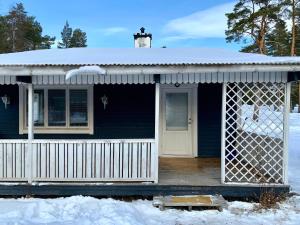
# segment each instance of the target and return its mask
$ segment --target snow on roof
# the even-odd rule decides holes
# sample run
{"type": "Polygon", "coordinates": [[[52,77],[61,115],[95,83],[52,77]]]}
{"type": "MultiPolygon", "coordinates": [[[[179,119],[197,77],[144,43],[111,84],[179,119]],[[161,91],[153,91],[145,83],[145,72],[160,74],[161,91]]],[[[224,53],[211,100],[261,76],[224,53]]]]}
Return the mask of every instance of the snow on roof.
{"type": "Polygon", "coordinates": [[[300,64],[300,57],[274,57],[257,54],[236,52],[222,49],[198,48],[72,48],[68,49],[59,49],[39,50],[15,53],[0,54],[0,66],[34,65],[38,66],[49,65],[182,65],[191,64],[198,65],[251,64],[300,64]]]}

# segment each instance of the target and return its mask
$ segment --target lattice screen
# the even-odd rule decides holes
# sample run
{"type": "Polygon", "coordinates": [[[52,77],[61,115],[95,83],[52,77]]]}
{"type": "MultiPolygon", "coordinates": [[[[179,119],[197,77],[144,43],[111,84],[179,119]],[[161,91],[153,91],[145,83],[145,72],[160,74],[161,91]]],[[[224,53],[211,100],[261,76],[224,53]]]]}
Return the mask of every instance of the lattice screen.
{"type": "Polygon", "coordinates": [[[226,85],[226,104],[225,159],[225,182],[229,182],[266,183],[283,183],[284,131],[284,114],[285,94],[286,88],[284,83],[231,83],[226,85]]]}

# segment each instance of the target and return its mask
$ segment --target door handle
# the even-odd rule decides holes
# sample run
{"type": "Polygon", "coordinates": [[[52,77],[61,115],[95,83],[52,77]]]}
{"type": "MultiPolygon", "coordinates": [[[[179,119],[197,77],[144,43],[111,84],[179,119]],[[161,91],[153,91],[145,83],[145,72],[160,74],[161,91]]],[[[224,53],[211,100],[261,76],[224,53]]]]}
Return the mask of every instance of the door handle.
{"type": "Polygon", "coordinates": [[[192,124],[192,119],[190,117],[188,120],[188,124],[192,124]]]}

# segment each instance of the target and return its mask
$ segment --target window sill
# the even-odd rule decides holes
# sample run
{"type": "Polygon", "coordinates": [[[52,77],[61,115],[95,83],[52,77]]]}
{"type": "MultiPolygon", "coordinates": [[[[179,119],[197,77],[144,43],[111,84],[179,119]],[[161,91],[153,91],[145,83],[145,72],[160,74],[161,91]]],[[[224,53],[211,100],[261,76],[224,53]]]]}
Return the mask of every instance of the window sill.
{"type": "MultiPolygon", "coordinates": [[[[35,127],[34,130],[34,134],[88,134],[92,135],[94,134],[93,129],[84,127],[65,128],[58,127],[48,128],[39,128],[35,127]]],[[[27,129],[23,129],[19,131],[19,134],[28,134],[28,130],[27,129]]]]}

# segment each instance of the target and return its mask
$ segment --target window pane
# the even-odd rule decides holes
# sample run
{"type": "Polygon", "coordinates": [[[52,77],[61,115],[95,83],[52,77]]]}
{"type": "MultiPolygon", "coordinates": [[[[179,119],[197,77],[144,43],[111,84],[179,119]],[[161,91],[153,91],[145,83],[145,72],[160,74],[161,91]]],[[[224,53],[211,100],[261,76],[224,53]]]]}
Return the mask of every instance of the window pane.
{"type": "MultiPolygon", "coordinates": [[[[34,126],[44,126],[44,91],[42,90],[34,90],[33,103],[33,116],[34,126]]],[[[27,122],[28,114],[28,90],[26,93],[26,103],[27,101],[26,108],[26,120],[27,122]]],[[[28,122],[27,125],[28,127],[28,122]]]]}
{"type": "Polygon", "coordinates": [[[33,115],[34,125],[37,126],[44,126],[44,91],[42,90],[36,90],[35,92],[34,90],[33,103],[33,115]]]}
{"type": "Polygon", "coordinates": [[[51,126],[66,126],[66,97],[65,90],[49,90],[48,93],[48,125],[51,126]]]}
{"type": "Polygon", "coordinates": [[[70,90],[70,125],[73,126],[87,126],[88,124],[88,98],[87,90],[70,90]]]}
{"type": "Polygon", "coordinates": [[[188,93],[167,93],[166,96],[166,126],[167,130],[187,130],[188,128],[188,93]]]}

